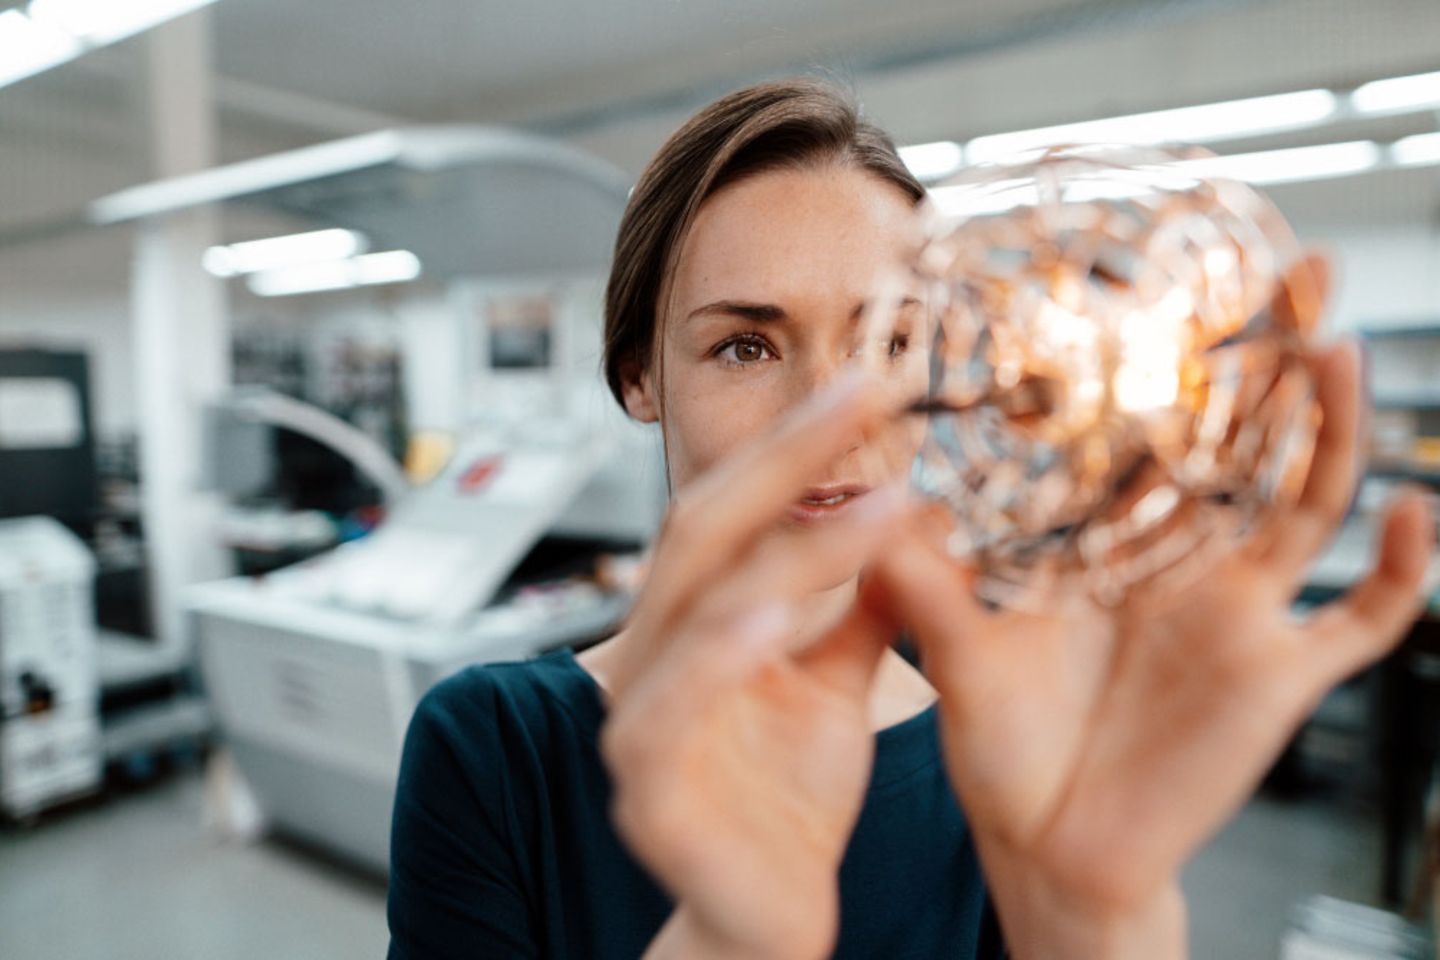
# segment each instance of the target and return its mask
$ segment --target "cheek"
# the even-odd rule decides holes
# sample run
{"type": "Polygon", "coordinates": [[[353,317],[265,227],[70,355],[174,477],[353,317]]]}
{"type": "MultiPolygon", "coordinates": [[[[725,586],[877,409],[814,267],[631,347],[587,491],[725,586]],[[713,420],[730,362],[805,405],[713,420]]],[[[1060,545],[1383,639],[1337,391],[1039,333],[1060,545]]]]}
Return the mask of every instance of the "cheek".
{"type": "Polygon", "coordinates": [[[704,378],[693,377],[687,386],[668,391],[666,395],[664,423],[668,463],[672,484],[678,490],[748,442],[763,435],[774,419],[780,406],[763,389],[714,391],[697,381],[704,378]]]}

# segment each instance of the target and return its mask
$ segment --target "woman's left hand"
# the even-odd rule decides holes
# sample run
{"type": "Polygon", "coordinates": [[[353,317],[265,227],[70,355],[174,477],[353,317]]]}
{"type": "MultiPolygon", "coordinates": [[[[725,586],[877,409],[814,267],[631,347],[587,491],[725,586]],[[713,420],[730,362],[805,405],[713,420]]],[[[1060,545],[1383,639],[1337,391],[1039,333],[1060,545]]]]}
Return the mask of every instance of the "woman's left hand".
{"type": "Polygon", "coordinates": [[[1314,358],[1323,421],[1305,488],[1296,503],[1194,585],[1162,601],[1131,598],[1113,609],[1078,600],[1049,614],[990,612],[975,600],[968,571],[940,546],[934,519],[917,516],[872,571],[872,584],[920,646],[927,676],[940,693],[943,746],[952,781],[971,822],[1011,947],[1018,957],[1171,957],[1184,955],[1184,917],[1176,880],[1183,864],[1241,805],[1295,730],[1331,686],[1389,651],[1416,614],[1432,541],[1432,521],[1422,497],[1402,496],[1385,512],[1374,568],[1347,596],[1298,621],[1290,608],[1306,572],[1345,516],[1358,472],[1361,399],[1358,352],[1345,344],[1314,358]]]}

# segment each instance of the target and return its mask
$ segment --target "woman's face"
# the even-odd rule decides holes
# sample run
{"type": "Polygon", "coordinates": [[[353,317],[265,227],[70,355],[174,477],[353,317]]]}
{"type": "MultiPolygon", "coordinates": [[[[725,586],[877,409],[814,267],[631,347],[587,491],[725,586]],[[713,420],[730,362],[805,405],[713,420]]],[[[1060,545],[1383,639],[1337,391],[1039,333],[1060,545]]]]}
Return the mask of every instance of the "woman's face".
{"type": "MultiPolygon", "coordinates": [[[[658,361],[626,390],[627,408],[640,419],[662,421],[672,484],[678,490],[744,443],[764,432],[779,416],[829,382],[864,350],[868,364],[908,397],[924,395],[929,337],[918,298],[905,297],[898,322],[881,335],[861,334],[862,314],[884,270],[898,262],[906,244],[913,204],[900,188],[858,168],[834,163],[813,169],[772,171],[741,180],[713,194],[701,208],[686,241],[659,314],[658,361]]],[[[867,491],[906,474],[923,438],[923,424],[911,421],[855,439],[854,446],[793,505],[785,530],[797,534],[851,510],[867,491]]]]}

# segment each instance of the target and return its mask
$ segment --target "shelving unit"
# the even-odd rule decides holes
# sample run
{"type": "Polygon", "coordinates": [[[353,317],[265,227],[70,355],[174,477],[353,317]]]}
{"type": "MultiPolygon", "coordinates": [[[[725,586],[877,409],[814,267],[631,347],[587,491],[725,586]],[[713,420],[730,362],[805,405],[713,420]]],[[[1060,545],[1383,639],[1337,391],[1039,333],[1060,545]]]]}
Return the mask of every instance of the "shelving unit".
{"type": "Polygon", "coordinates": [[[190,654],[157,645],[145,639],[101,629],[97,636],[97,657],[101,692],[101,740],[105,763],[125,770],[129,776],[147,776],[160,758],[193,755],[204,749],[214,726],[209,706],[194,679],[190,654]]]}
{"type": "Polygon", "coordinates": [[[1419,464],[1411,462],[1372,459],[1367,467],[1367,475],[1374,478],[1420,483],[1440,486],[1440,465],[1419,464]]]}
{"type": "Polygon", "coordinates": [[[1433,393],[1416,393],[1400,394],[1376,393],[1372,398],[1372,404],[1376,409],[1387,410],[1407,409],[1432,411],[1440,410],[1440,389],[1433,393]]]}
{"type": "Polygon", "coordinates": [[[1440,337],[1440,318],[1432,318],[1389,324],[1378,324],[1363,326],[1357,332],[1364,340],[1377,341],[1416,338],[1440,337]]]}
{"type": "MultiPolygon", "coordinates": [[[[1440,462],[1419,457],[1414,441],[1423,437],[1440,437],[1440,318],[1416,317],[1403,320],[1366,324],[1358,330],[1370,353],[1371,403],[1378,417],[1390,417],[1390,427],[1398,433],[1389,443],[1377,442],[1366,474],[1375,479],[1415,482],[1440,488],[1440,462]],[[1412,439],[1408,454],[1399,449],[1406,429],[1412,439]]],[[[1376,435],[1378,441],[1380,429],[1377,422],[1376,435]]]]}

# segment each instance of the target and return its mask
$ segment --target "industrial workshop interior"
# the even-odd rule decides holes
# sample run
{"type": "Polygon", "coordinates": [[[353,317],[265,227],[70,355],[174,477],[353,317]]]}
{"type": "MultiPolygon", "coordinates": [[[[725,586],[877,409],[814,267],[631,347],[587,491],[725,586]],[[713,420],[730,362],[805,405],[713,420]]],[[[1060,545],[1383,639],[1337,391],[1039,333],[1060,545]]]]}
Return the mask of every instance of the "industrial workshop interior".
{"type": "Polygon", "coordinates": [[[1272,960],[1435,960],[1440,854],[1440,586],[1440,3],[1435,0],[527,0],[0,0],[0,959],[31,960],[808,957],[1272,960]]]}

